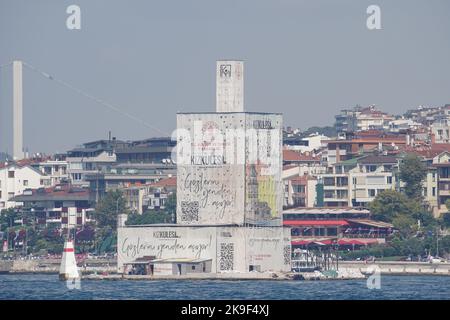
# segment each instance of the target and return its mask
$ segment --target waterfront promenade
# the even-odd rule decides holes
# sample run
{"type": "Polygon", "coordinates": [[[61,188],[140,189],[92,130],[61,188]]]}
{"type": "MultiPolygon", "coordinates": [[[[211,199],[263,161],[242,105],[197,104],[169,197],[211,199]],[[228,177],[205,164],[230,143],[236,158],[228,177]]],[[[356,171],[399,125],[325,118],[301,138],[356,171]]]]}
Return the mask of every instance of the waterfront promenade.
{"type": "MultiPolygon", "coordinates": [[[[60,259],[37,259],[33,260],[27,259],[23,260],[18,259],[14,260],[0,260],[0,273],[32,273],[53,274],[59,272],[61,261],[60,259]]],[[[86,259],[78,263],[79,270],[84,274],[95,273],[115,273],[117,270],[117,264],[116,259],[86,259]]]]}
{"type": "MultiPolygon", "coordinates": [[[[347,279],[358,278],[359,274],[368,275],[374,272],[374,267],[378,267],[378,271],[382,274],[391,275],[431,275],[450,276],[450,263],[441,263],[394,261],[379,261],[374,262],[354,261],[339,261],[339,276],[336,278],[347,279]]],[[[150,276],[128,275],[123,276],[117,273],[117,265],[115,259],[87,259],[78,265],[85,279],[99,280],[103,279],[114,280],[125,278],[131,280],[164,279],[222,279],[225,277],[230,277],[231,273],[217,274],[204,274],[181,276],[150,276]]],[[[0,273],[28,273],[55,274],[59,272],[60,259],[38,259],[36,260],[0,260],[0,273]]],[[[251,272],[247,273],[239,273],[233,274],[232,278],[237,279],[260,279],[283,280],[290,279],[294,273],[262,273],[251,272]]],[[[324,277],[318,274],[310,273],[301,273],[305,279],[317,280],[331,277],[324,277]]]]}
{"type": "Polygon", "coordinates": [[[357,270],[364,274],[372,274],[374,271],[374,267],[379,267],[378,271],[382,274],[395,275],[443,275],[450,276],[450,263],[441,263],[419,262],[393,261],[377,261],[373,262],[355,261],[346,261],[344,262],[339,262],[339,269],[357,270]]]}

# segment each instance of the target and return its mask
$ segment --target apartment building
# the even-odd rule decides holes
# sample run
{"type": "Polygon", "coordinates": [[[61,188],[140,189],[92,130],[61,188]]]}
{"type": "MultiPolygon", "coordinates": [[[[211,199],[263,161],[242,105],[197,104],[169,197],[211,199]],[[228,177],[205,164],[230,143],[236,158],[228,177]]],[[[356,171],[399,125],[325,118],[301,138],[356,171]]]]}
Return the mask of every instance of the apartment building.
{"type": "Polygon", "coordinates": [[[398,167],[398,161],[396,157],[380,155],[368,155],[336,163],[330,167],[330,172],[320,176],[323,187],[323,199],[325,207],[367,207],[370,202],[381,192],[388,189],[396,189],[396,171],[398,167]]]}
{"type": "Polygon", "coordinates": [[[69,178],[68,169],[68,164],[65,158],[60,158],[54,157],[56,158],[51,158],[47,159],[31,164],[31,166],[44,174],[50,182],[50,185],[54,185],[66,182],[69,178]]]}
{"type": "Polygon", "coordinates": [[[69,175],[69,178],[72,184],[80,186],[88,186],[89,184],[86,180],[86,175],[96,173],[110,166],[116,162],[116,156],[114,152],[115,147],[121,144],[124,144],[124,142],[114,139],[110,140],[100,140],[86,143],[79,147],[68,151],[66,159],[68,166],[67,170],[69,175]]]}
{"type": "Polygon", "coordinates": [[[323,156],[324,160],[330,165],[358,157],[375,152],[385,151],[392,153],[397,153],[398,149],[404,147],[409,142],[407,134],[401,134],[387,133],[377,130],[370,130],[368,131],[358,132],[354,134],[348,135],[346,139],[338,139],[325,141],[327,146],[323,156]]]}
{"type": "Polygon", "coordinates": [[[373,106],[365,107],[357,106],[351,109],[345,109],[341,110],[341,113],[335,116],[335,127],[338,132],[351,132],[371,130],[388,130],[390,121],[394,120],[394,117],[383,112],[377,109],[373,106]]]}
{"type": "Polygon", "coordinates": [[[49,188],[27,189],[20,195],[14,197],[15,202],[23,204],[19,208],[20,211],[32,213],[35,226],[45,226],[49,224],[55,224],[62,228],[73,228],[80,227],[89,222],[93,222],[92,214],[93,210],[89,196],[89,191],[85,188],[74,187],[66,184],[64,185],[57,185],[49,188]]]}
{"type": "Polygon", "coordinates": [[[283,206],[284,208],[301,207],[314,207],[316,203],[316,192],[317,178],[309,175],[294,175],[283,178],[284,188],[284,199],[283,206]]]}
{"type": "Polygon", "coordinates": [[[302,153],[297,151],[285,149],[283,151],[283,170],[288,169],[290,170],[285,172],[290,176],[295,175],[316,175],[321,174],[326,172],[327,167],[323,164],[320,155],[314,155],[311,153],[302,153]]]}

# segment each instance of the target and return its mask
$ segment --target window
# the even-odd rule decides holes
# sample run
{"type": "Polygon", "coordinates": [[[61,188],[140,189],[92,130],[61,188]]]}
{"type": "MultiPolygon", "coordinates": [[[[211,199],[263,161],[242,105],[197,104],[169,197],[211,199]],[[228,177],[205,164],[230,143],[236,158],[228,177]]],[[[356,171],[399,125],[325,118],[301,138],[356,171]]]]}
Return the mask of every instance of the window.
{"type": "Polygon", "coordinates": [[[2,191],[0,189],[0,198],[2,198],[2,191]]]}
{"type": "Polygon", "coordinates": [[[369,197],[375,197],[376,195],[376,190],[374,189],[368,189],[368,193],[369,197]]]}
{"type": "Polygon", "coordinates": [[[330,190],[325,190],[324,193],[324,198],[334,198],[335,196],[335,195],[334,191],[330,190]]]}
{"type": "Polygon", "coordinates": [[[293,192],[296,193],[305,193],[305,185],[295,185],[291,186],[293,187],[293,192]]]}
{"type": "Polygon", "coordinates": [[[9,192],[8,195],[8,200],[11,200],[14,196],[14,192],[9,192]]]}
{"type": "Polygon", "coordinates": [[[15,176],[15,172],[13,171],[8,171],[8,178],[14,178],[15,176]]]}
{"type": "Polygon", "coordinates": [[[366,171],[368,172],[372,172],[376,171],[376,166],[374,165],[367,165],[366,167],[366,171]]]}
{"type": "Polygon", "coordinates": [[[432,187],[432,196],[436,196],[436,187],[432,187]]]}
{"type": "Polygon", "coordinates": [[[387,184],[392,184],[392,176],[388,176],[387,179],[387,184]]]}
{"type": "Polygon", "coordinates": [[[28,186],[28,180],[23,180],[23,186],[28,186]]]}
{"type": "Polygon", "coordinates": [[[372,185],[384,185],[386,180],[384,176],[367,176],[367,184],[372,185]]]}
{"type": "Polygon", "coordinates": [[[346,199],[348,196],[348,191],[346,190],[339,190],[335,191],[337,192],[337,198],[340,199],[346,199]]]}

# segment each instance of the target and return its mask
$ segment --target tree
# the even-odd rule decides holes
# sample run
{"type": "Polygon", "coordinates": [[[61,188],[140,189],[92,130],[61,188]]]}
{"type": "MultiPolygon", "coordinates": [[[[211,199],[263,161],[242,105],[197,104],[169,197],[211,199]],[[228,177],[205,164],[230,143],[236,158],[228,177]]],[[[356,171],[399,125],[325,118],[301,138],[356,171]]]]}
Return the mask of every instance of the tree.
{"type": "Polygon", "coordinates": [[[441,225],[446,228],[450,228],[450,212],[447,212],[443,214],[441,218],[441,225]]]}
{"type": "Polygon", "coordinates": [[[18,210],[17,212],[14,208],[10,208],[8,209],[2,210],[0,214],[0,231],[5,231],[9,228],[14,226],[14,221],[19,218],[18,210]]]}
{"type": "Polygon", "coordinates": [[[422,182],[426,176],[426,167],[418,156],[414,154],[407,154],[404,158],[400,166],[400,178],[405,184],[404,191],[408,198],[418,200],[422,200],[422,182]]]}
{"type": "Polygon", "coordinates": [[[164,211],[158,211],[151,210],[147,211],[142,214],[132,214],[128,216],[126,223],[126,225],[142,225],[162,223],[171,223],[172,219],[171,215],[164,211]]]}
{"type": "Polygon", "coordinates": [[[126,206],[126,202],[121,191],[119,190],[112,190],[107,193],[98,203],[95,209],[94,216],[97,223],[98,227],[102,228],[105,227],[109,227],[112,229],[116,229],[117,227],[118,214],[128,214],[129,210],[126,206]]]}
{"type": "Polygon", "coordinates": [[[165,208],[164,211],[165,211],[169,214],[175,214],[176,212],[176,201],[177,201],[176,197],[176,193],[173,193],[169,195],[165,204],[165,208]]]}
{"type": "Polygon", "coordinates": [[[415,226],[417,226],[415,221],[412,217],[405,214],[399,214],[393,218],[392,223],[394,226],[399,232],[401,237],[403,238],[407,238],[411,236],[416,230],[415,226]]]}
{"type": "Polygon", "coordinates": [[[172,192],[167,199],[164,206],[164,209],[156,210],[148,210],[142,214],[133,214],[129,215],[125,225],[141,225],[163,223],[173,223],[173,217],[176,213],[176,194],[172,192]]]}
{"type": "Polygon", "coordinates": [[[337,134],[336,128],[332,126],[326,126],[322,127],[314,126],[309,128],[303,132],[301,134],[302,137],[306,137],[310,135],[310,134],[314,134],[316,133],[324,135],[330,137],[335,137],[337,134]]]}
{"type": "Polygon", "coordinates": [[[377,194],[375,198],[369,205],[370,210],[374,219],[387,222],[392,222],[395,217],[400,214],[408,214],[411,210],[414,204],[409,200],[401,193],[394,190],[385,190],[382,192],[377,194]]]}

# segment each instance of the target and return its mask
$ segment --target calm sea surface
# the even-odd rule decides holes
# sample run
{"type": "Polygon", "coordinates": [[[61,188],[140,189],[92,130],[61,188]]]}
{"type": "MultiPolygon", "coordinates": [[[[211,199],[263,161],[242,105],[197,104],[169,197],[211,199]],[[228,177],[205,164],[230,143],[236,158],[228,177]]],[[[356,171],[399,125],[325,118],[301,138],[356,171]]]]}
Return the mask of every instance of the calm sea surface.
{"type": "Polygon", "coordinates": [[[185,281],[104,281],[82,280],[80,290],[69,290],[63,282],[59,281],[57,275],[12,275],[0,275],[0,300],[9,299],[149,299],[165,299],[169,300],[184,299],[308,299],[413,299],[450,299],[450,277],[440,276],[381,276],[381,289],[367,289],[366,280],[330,281],[185,281]]]}

